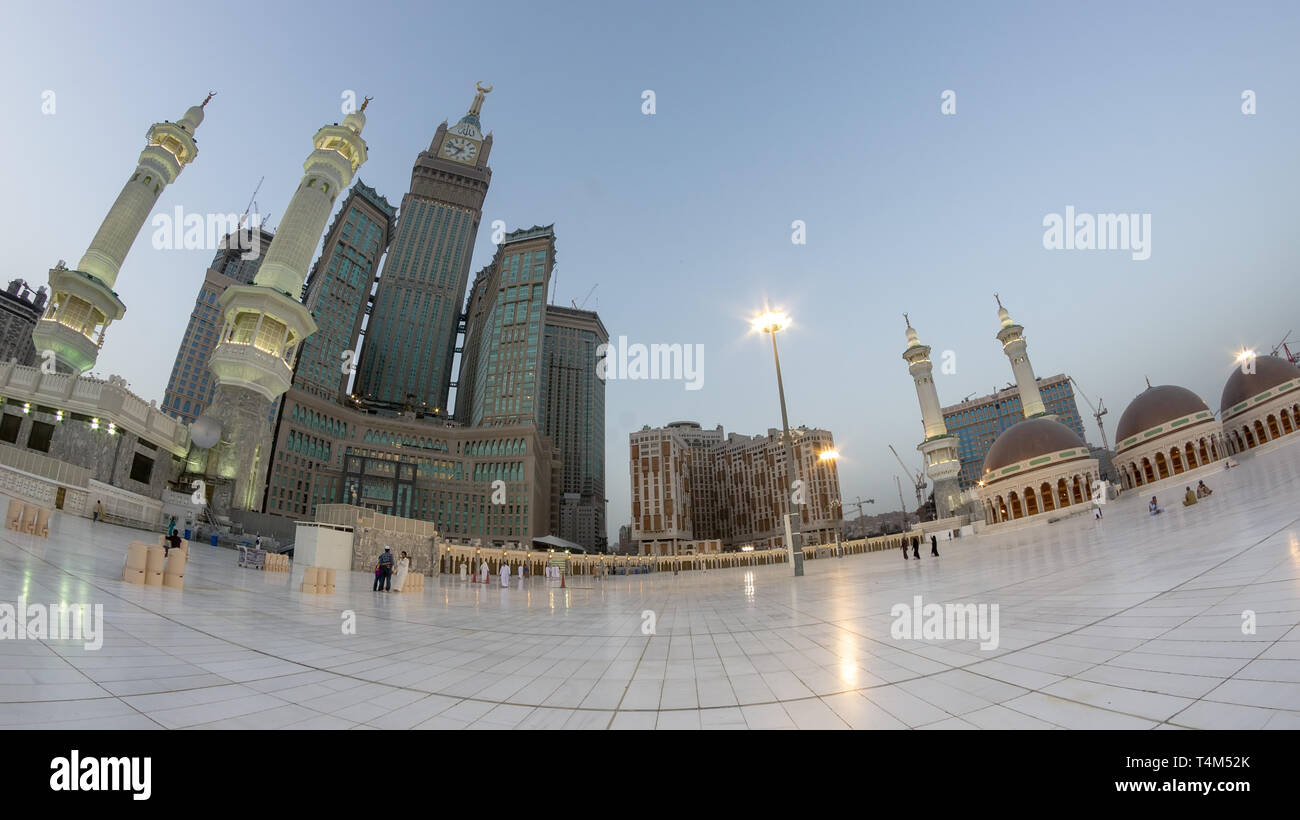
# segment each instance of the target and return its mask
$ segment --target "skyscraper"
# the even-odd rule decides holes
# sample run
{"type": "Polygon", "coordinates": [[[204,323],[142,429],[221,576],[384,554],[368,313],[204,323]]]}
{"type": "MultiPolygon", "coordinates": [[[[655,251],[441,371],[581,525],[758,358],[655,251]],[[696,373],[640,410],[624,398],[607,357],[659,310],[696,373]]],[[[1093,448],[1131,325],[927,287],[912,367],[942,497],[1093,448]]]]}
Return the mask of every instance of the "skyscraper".
{"type": "Polygon", "coordinates": [[[492,88],[479,86],[471,107],[455,126],[449,127],[445,121],[439,126],[427,151],[421,152],[413,168],[411,189],[403,198],[392,246],[383,268],[353,390],[364,399],[392,406],[413,405],[446,411],[457,334],[474,244],[491,175],[487,163],[493,136],[483,136],[479,116],[484,97],[492,88]]]}
{"type": "Polygon", "coordinates": [[[206,365],[218,340],[221,323],[220,298],[228,286],[251,284],[274,237],[272,233],[257,227],[250,227],[224,238],[202,283],[178,350],[165,392],[162,408],[165,413],[187,424],[193,422],[212,399],[216,389],[216,381],[206,365]]]}
{"type": "Polygon", "coordinates": [[[553,226],[536,226],[506,234],[495,255],[491,273],[470,300],[481,300],[484,312],[465,341],[466,347],[477,347],[472,385],[461,382],[458,388],[458,401],[470,401],[469,420],[474,426],[538,422],[537,365],[543,342],[544,315],[549,284],[555,260],[555,238],[553,226]]]}
{"type": "Polygon", "coordinates": [[[0,295],[0,362],[7,362],[13,357],[21,366],[39,364],[32,338],[32,331],[44,310],[48,294],[46,287],[42,285],[34,294],[23,279],[13,279],[0,295]]]}
{"type": "Polygon", "coordinates": [[[595,312],[552,306],[546,306],[542,355],[538,372],[537,424],[540,432],[549,437],[558,449],[562,460],[559,521],[561,537],[593,550],[605,546],[605,383],[597,374],[597,347],[608,342],[608,333],[595,312]]]}
{"type": "Polygon", "coordinates": [[[327,233],[323,249],[306,283],[304,303],[317,323],[317,332],[305,340],[301,348],[293,379],[294,386],[324,398],[341,399],[346,391],[349,373],[345,366],[355,367],[357,344],[380,259],[387,248],[391,237],[396,209],[373,189],[358,181],[349,193],[327,233]]]}

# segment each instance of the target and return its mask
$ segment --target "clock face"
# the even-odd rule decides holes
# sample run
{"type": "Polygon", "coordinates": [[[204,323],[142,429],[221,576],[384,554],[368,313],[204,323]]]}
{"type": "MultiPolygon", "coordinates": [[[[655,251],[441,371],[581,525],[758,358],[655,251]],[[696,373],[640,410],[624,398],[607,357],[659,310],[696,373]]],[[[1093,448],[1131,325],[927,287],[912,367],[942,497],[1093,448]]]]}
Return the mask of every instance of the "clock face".
{"type": "Polygon", "coordinates": [[[478,147],[473,141],[460,137],[451,137],[444,141],[442,153],[452,159],[463,162],[472,162],[477,155],[478,147]]]}

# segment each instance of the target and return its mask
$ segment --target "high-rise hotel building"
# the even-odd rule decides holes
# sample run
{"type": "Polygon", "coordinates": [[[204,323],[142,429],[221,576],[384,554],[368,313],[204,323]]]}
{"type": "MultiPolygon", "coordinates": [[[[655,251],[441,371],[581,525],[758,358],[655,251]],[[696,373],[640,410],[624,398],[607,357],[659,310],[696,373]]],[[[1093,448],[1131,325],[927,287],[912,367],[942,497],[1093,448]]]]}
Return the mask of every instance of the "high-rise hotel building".
{"type": "Polygon", "coordinates": [[[274,237],[272,233],[257,227],[249,227],[224,237],[202,282],[177,353],[164,395],[162,411],[186,424],[192,423],[212,400],[216,389],[216,380],[208,367],[208,361],[217,343],[221,327],[220,297],[231,285],[248,285],[252,283],[274,237]]]}
{"type": "Polygon", "coordinates": [[[608,334],[596,313],[546,304],[556,257],[554,229],[550,225],[518,230],[505,235],[490,266],[477,275],[466,304],[466,344],[457,387],[456,417],[474,426],[532,425],[555,445],[562,465],[558,479],[560,500],[554,519],[555,533],[590,550],[605,546],[604,477],[604,382],[597,376],[597,348],[608,341],[608,334]]]}
{"type": "MultiPolygon", "coordinates": [[[[791,504],[786,458],[779,431],[770,429],[767,436],[724,435],[721,427],[707,432],[694,422],[675,422],[663,428],[645,428],[631,434],[632,537],[643,555],[678,555],[686,542],[719,539],[727,549],[780,547],[784,542],[783,518],[791,504]]],[[[798,476],[804,483],[801,525],[805,544],[833,544],[840,521],[840,493],[836,463],[821,461],[818,454],[835,446],[830,431],[800,427],[792,430],[794,456],[799,465],[798,476]]]]}
{"type": "Polygon", "coordinates": [[[384,264],[353,390],[365,401],[397,407],[409,406],[446,413],[456,340],[474,245],[491,176],[488,160],[493,136],[483,134],[479,114],[487,89],[480,87],[469,110],[455,126],[440,124],[427,151],[421,152],[413,168],[410,191],[403,198],[392,245],[384,264]]]}
{"type": "Polygon", "coordinates": [[[317,323],[318,331],[303,341],[293,377],[293,387],[321,397],[342,400],[347,394],[347,383],[356,366],[357,345],[370,296],[383,254],[387,250],[395,222],[396,208],[373,189],[358,181],[349,192],[327,233],[322,251],[304,286],[304,303],[317,323]]]}

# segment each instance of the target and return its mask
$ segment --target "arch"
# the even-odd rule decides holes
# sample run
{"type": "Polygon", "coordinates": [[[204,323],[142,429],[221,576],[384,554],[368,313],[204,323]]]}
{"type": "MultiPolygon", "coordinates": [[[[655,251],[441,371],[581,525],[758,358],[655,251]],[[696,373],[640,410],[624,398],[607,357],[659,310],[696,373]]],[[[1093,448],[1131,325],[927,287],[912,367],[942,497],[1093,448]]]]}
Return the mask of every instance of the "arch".
{"type": "Polygon", "coordinates": [[[1072,481],[1072,495],[1074,503],[1083,503],[1084,499],[1084,494],[1082,486],[1081,478],[1079,474],[1074,474],[1072,481]]]}
{"type": "Polygon", "coordinates": [[[1198,466],[1196,458],[1195,448],[1192,442],[1187,442],[1184,449],[1184,460],[1187,470],[1195,469],[1198,466]]]}
{"type": "Polygon", "coordinates": [[[1141,486],[1142,482],[1138,465],[1134,462],[1130,462],[1129,468],[1130,488],[1141,486]]]}
{"type": "Polygon", "coordinates": [[[1288,434],[1294,431],[1291,415],[1288,409],[1284,407],[1280,411],[1280,421],[1285,434],[1288,434]]]}
{"type": "Polygon", "coordinates": [[[1057,484],[1057,493],[1058,501],[1057,508],[1059,509],[1070,505],[1069,489],[1065,478],[1060,478],[1057,484]]]}
{"type": "Polygon", "coordinates": [[[1009,496],[1010,510],[1012,519],[1017,519],[1023,517],[1024,514],[1019,497],[1015,491],[1010,491],[1009,496]]]}
{"type": "Polygon", "coordinates": [[[1180,474],[1185,471],[1182,458],[1179,450],[1176,446],[1170,449],[1169,455],[1174,475],[1180,474]]]}
{"type": "Polygon", "coordinates": [[[1055,510],[1055,507],[1051,485],[1047,482],[1043,482],[1040,487],[1039,494],[1044,512],[1055,510]]]}
{"type": "Polygon", "coordinates": [[[1260,419],[1256,419],[1254,423],[1254,429],[1256,434],[1257,444],[1262,444],[1268,442],[1270,439],[1265,428],[1264,422],[1260,419]]]}
{"type": "Polygon", "coordinates": [[[1032,487],[1028,487],[1024,489],[1024,495],[1026,511],[1026,516],[1031,516],[1036,515],[1040,512],[1038,502],[1037,495],[1032,487]]]}
{"type": "Polygon", "coordinates": [[[1170,474],[1168,463],[1163,452],[1156,452],[1155,457],[1156,468],[1160,479],[1168,478],[1170,474]]]}
{"type": "Polygon", "coordinates": [[[1242,449],[1250,449],[1256,447],[1256,440],[1249,426],[1243,428],[1246,447],[1242,449]]]}
{"type": "Polygon", "coordinates": [[[1208,463],[1213,460],[1207,448],[1207,441],[1203,436],[1199,441],[1199,446],[1200,464],[1203,465],[1208,463]]]}
{"type": "Polygon", "coordinates": [[[1278,439],[1281,435],[1281,433],[1278,421],[1276,416],[1270,413],[1267,417],[1267,428],[1269,435],[1269,440],[1278,439]]]}
{"type": "Polygon", "coordinates": [[[997,518],[998,522],[1002,522],[1008,520],[1008,514],[1009,510],[1007,502],[1000,494],[997,498],[997,518]]]}

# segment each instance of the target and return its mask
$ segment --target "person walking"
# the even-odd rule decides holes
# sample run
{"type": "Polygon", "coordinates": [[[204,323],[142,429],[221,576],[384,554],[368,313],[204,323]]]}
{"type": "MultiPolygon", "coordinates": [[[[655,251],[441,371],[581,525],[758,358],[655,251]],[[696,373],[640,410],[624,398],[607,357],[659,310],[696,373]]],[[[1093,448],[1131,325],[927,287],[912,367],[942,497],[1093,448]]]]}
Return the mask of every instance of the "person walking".
{"type": "Polygon", "coordinates": [[[392,591],[401,592],[409,570],[410,561],[407,553],[403,551],[396,564],[392,580],[392,591]]]}
{"type": "Polygon", "coordinates": [[[909,545],[908,540],[905,537],[902,542],[902,551],[904,559],[908,561],[909,557],[908,553],[909,545]]]}
{"type": "Polygon", "coordinates": [[[919,551],[920,537],[913,537],[912,541],[913,557],[917,560],[919,560],[919,551]]]}
{"type": "Polygon", "coordinates": [[[175,532],[177,524],[175,516],[171,516],[169,521],[168,532],[169,537],[175,532]]]}
{"type": "Polygon", "coordinates": [[[931,544],[932,550],[931,555],[934,557],[938,557],[939,555],[937,548],[937,537],[934,533],[931,536],[931,544]]]}
{"type": "Polygon", "coordinates": [[[489,568],[486,559],[483,558],[479,570],[479,582],[484,584],[488,583],[489,577],[489,568]]]}
{"type": "Polygon", "coordinates": [[[101,499],[96,502],[93,509],[93,516],[92,523],[97,522],[102,517],[104,509],[101,499]]]}
{"type": "Polygon", "coordinates": [[[511,569],[509,564],[502,564],[499,574],[501,587],[508,588],[511,574],[511,569]]]}
{"type": "Polygon", "coordinates": [[[391,577],[394,564],[394,559],[390,547],[385,546],[384,551],[379,557],[377,566],[378,572],[373,591],[391,591],[391,577]]]}

